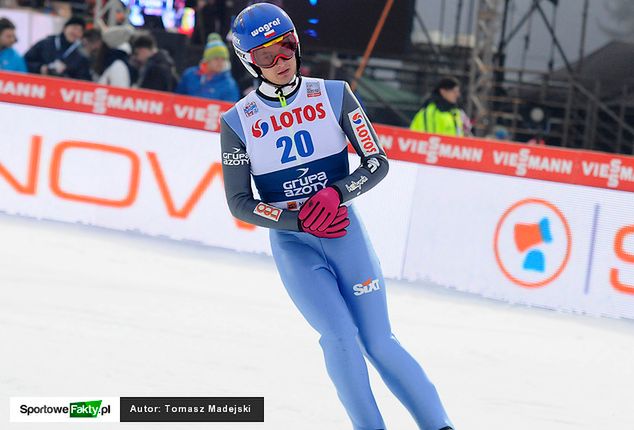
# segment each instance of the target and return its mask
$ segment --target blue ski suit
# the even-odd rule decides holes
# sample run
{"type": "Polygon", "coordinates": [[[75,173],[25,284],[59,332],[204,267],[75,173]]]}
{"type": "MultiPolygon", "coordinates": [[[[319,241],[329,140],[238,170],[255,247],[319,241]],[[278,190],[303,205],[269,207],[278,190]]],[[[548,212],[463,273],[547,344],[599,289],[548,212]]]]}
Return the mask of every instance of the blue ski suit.
{"type": "Polygon", "coordinates": [[[452,425],[441,403],[436,389],[418,363],[403,347],[392,333],[386,301],[386,285],[379,262],[357,212],[350,200],[374,187],[388,172],[388,160],[366,115],[346,83],[301,77],[290,87],[284,101],[275,96],[274,88],[263,82],[258,89],[241,100],[222,117],[221,140],[225,187],[228,204],[234,216],[247,222],[269,228],[273,256],[284,286],[294,303],[310,325],[319,333],[327,370],[355,430],[377,430],[386,428],[370,387],[364,355],[377,370],[389,388],[409,411],[421,430],[438,430],[448,428],[452,425]],[[312,194],[327,186],[335,188],[349,207],[350,226],[344,238],[322,239],[301,231],[297,217],[299,208],[312,194]],[[350,174],[348,166],[347,138],[361,158],[361,166],[350,174]],[[251,185],[251,178],[255,183],[260,199],[255,199],[251,185]]]}

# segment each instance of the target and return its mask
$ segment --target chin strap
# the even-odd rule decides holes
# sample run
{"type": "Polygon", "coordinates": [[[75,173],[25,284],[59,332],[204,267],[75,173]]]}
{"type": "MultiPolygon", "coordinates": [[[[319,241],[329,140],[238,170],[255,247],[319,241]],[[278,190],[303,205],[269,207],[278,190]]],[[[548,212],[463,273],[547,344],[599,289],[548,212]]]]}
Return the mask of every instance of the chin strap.
{"type": "Polygon", "coordinates": [[[277,85],[267,80],[262,76],[260,76],[261,82],[257,90],[263,95],[267,97],[279,100],[282,106],[287,106],[286,97],[291,94],[297,89],[301,82],[301,78],[297,74],[289,83],[282,85],[277,85]]]}

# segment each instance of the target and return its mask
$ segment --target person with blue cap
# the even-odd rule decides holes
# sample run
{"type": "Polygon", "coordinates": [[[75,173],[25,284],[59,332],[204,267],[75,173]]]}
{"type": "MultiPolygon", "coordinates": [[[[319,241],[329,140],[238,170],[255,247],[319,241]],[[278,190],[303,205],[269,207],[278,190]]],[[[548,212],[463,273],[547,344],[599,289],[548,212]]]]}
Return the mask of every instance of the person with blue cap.
{"type": "Polygon", "coordinates": [[[386,304],[386,284],[380,265],[358,213],[351,201],[378,185],[388,172],[388,159],[369,120],[347,83],[300,76],[301,51],[298,35],[292,21],[283,10],[273,4],[259,3],[246,8],[236,17],[232,27],[232,40],[235,52],[244,66],[259,82],[259,86],[223,115],[221,122],[221,144],[225,192],[229,208],[236,218],[269,229],[272,253],[283,284],[294,303],[310,325],[319,333],[327,371],[355,430],[380,430],[386,428],[370,386],[365,356],[378,371],[385,383],[412,415],[421,430],[452,430],[452,426],[434,386],[418,363],[403,347],[392,333],[386,304]],[[360,166],[350,173],[347,139],[360,158],[360,166]],[[251,185],[253,179],[260,198],[255,198],[251,185]]]}
{"type": "Polygon", "coordinates": [[[0,20],[0,70],[18,72],[27,72],[26,64],[23,58],[12,46],[17,42],[15,25],[9,19],[2,17],[0,20]]]}
{"type": "Polygon", "coordinates": [[[204,52],[203,57],[199,65],[186,69],[175,91],[176,93],[198,97],[220,100],[231,102],[236,102],[240,97],[238,86],[227,67],[228,67],[229,52],[220,35],[216,33],[213,33],[208,36],[208,40],[204,52]]]}

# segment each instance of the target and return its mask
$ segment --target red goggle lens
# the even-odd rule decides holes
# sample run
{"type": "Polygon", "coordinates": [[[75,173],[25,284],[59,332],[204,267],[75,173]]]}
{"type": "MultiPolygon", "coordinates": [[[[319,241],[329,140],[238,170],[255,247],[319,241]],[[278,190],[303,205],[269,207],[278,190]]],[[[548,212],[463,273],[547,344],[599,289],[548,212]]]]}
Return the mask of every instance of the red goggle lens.
{"type": "Polygon", "coordinates": [[[289,33],[282,38],[279,42],[269,46],[265,46],[254,49],[251,53],[252,62],[259,67],[264,68],[269,68],[275,65],[279,58],[282,58],[289,61],[294,56],[297,49],[297,42],[293,34],[289,33]]]}

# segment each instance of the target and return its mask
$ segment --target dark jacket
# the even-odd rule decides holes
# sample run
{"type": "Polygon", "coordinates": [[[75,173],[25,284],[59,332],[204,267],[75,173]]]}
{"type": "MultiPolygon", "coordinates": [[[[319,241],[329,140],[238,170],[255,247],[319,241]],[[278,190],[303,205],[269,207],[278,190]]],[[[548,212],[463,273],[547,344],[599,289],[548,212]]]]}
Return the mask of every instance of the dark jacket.
{"type": "Polygon", "coordinates": [[[40,73],[41,66],[53,63],[56,59],[61,61],[66,64],[66,69],[60,76],[52,71],[48,74],[76,79],[91,80],[89,59],[83,55],[80,49],[80,44],[70,44],[62,34],[50,36],[38,42],[27,51],[24,58],[27,64],[28,71],[32,73],[40,73]]]}
{"type": "Polygon", "coordinates": [[[158,52],[148,59],[147,63],[140,69],[138,79],[136,85],[140,88],[172,92],[178,81],[175,70],[174,63],[167,51],[163,50],[159,50],[158,52]]]}

